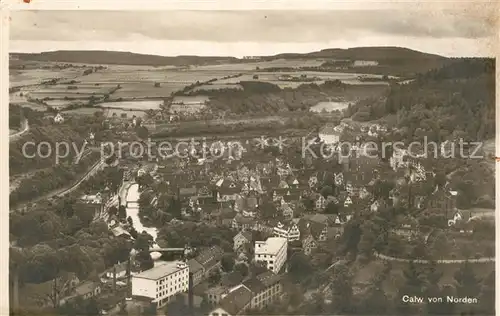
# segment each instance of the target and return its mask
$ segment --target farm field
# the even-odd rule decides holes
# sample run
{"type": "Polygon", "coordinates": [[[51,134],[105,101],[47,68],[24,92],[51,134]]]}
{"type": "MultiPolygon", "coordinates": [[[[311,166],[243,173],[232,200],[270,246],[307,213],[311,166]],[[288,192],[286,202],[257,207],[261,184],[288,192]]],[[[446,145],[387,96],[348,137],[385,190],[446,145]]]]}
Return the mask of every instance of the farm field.
{"type": "Polygon", "coordinates": [[[97,97],[95,98],[104,97],[104,93],[86,93],[84,92],[80,93],[74,92],[76,93],[70,93],[54,92],[56,93],[48,92],[39,92],[37,91],[29,94],[34,99],[39,99],[41,100],[45,98],[54,99],[66,99],[64,98],[73,99],[88,99],[92,96],[97,97]]]}
{"type": "Polygon", "coordinates": [[[146,83],[134,82],[124,83],[120,84],[122,87],[109,96],[111,100],[125,99],[144,98],[161,98],[168,97],[174,92],[180,90],[186,86],[186,84],[180,83],[166,83],[162,82],[160,87],[155,87],[153,82],[146,83]]]}
{"type": "Polygon", "coordinates": [[[144,117],[147,113],[143,111],[133,110],[112,109],[90,108],[80,108],[76,109],[63,111],[63,113],[71,115],[94,115],[94,113],[99,112],[105,113],[106,117],[121,117],[122,114],[126,114],[128,119],[134,116],[139,117],[144,117]]]}
{"type": "Polygon", "coordinates": [[[207,96],[199,95],[197,96],[178,96],[174,97],[173,101],[171,102],[175,103],[194,104],[204,103],[209,101],[209,97],[207,96]]]}
{"type": "Polygon", "coordinates": [[[11,70],[9,76],[9,87],[16,87],[28,85],[34,85],[42,83],[44,81],[56,78],[64,78],[71,79],[77,77],[81,75],[83,71],[82,69],[69,68],[67,69],[58,70],[48,69],[38,69],[16,70],[11,70]]]}
{"type": "Polygon", "coordinates": [[[231,71],[218,70],[208,71],[199,71],[195,68],[193,69],[139,69],[121,70],[109,69],[90,74],[78,79],[83,83],[87,82],[92,83],[125,83],[129,82],[134,83],[148,82],[153,83],[157,82],[164,83],[181,83],[186,85],[194,83],[198,81],[203,82],[215,78],[220,78],[232,74],[231,71]]]}
{"type": "Polygon", "coordinates": [[[140,110],[159,109],[161,104],[164,102],[162,101],[156,101],[152,100],[154,101],[135,101],[113,102],[107,102],[98,104],[99,107],[108,108],[127,109],[136,110],[140,110]]]}
{"type": "Polygon", "coordinates": [[[310,108],[310,111],[315,112],[322,112],[324,109],[326,112],[330,112],[338,110],[342,110],[348,107],[348,106],[350,102],[342,102],[331,101],[327,102],[320,102],[314,106],[310,108]]]}
{"type": "Polygon", "coordinates": [[[205,107],[207,102],[209,101],[209,97],[200,95],[200,96],[175,96],[171,105],[171,111],[179,113],[195,113],[199,111],[205,107]]]}
{"type": "Polygon", "coordinates": [[[204,90],[206,91],[215,90],[232,89],[237,90],[241,90],[244,88],[239,84],[222,84],[215,83],[211,84],[207,84],[197,87],[195,87],[192,91],[197,92],[195,91],[204,90]]]}
{"type": "Polygon", "coordinates": [[[28,102],[24,101],[26,102],[16,102],[15,104],[20,106],[21,107],[29,108],[36,111],[40,111],[42,112],[47,110],[47,107],[43,105],[35,103],[28,102]]]}
{"type": "Polygon", "coordinates": [[[256,70],[256,67],[262,68],[283,67],[313,67],[320,66],[324,61],[321,59],[299,59],[293,60],[277,59],[270,61],[263,61],[243,63],[227,64],[200,66],[199,66],[194,69],[199,70],[220,70],[243,71],[249,71],[256,70]]]}
{"type": "MultiPolygon", "coordinates": [[[[295,88],[303,84],[311,84],[309,83],[321,84],[328,80],[340,80],[344,83],[348,84],[367,85],[386,85],[389,83],[377,81],[365,81],[363,82],[358,79],[359,74],[351,73],[327,72],[298,71],[296,72],[278,72],[274,73],[266,72],[259,72],[257,71],[251,74],[246,74],[239,77],[218,80],[216,84],[236,84],[242,81],[259,81],[268,82],[277,85],[281,88],[295,88]],[[295,77],[300,77],[301,75],[305,75],[309,78],[314,78],[317,80],[311,81],[290,81],[280,80],[280,76],[289,75],[295,77]],[[259,78],[253,79],[255,74],[259,78]]],[[[363,75],[369,78],[382,78],[378,75],[363,75]]]]}

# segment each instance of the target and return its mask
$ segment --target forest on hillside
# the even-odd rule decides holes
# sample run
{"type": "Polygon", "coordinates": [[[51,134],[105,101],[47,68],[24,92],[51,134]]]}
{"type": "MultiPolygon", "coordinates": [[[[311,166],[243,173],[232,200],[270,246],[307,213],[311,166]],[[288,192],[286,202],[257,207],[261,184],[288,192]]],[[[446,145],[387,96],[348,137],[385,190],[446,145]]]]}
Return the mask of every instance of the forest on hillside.
{"type": "Polygon", "coordinates": [[[495,59],[470,58],[456,60],[447,65],[420,75],[412,82],[408,84],[393,84],[385,97],[377,99],[366,99],[349,108],[346,115],[357,121],[367,121],[392,118],[405,140],[409,141],[421,139],[426,135],[430,141],[439,141],[462,138],[469,141],[482,140],[494,137],[495,131],[495,59]]]}

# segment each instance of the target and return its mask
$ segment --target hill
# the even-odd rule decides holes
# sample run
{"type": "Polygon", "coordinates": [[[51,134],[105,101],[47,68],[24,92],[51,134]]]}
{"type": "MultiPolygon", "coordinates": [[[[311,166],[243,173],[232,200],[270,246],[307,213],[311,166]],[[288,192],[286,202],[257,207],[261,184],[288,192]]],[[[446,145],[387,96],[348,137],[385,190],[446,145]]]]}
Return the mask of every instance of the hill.
{"type": "Polygon", "coordinates": [[[382,62],[386,61],[403,60],[407,61],[414,60],[442,60],[447,58],[438,55],[430,54],[417,51],[406,48],[398,47],[355,47],[357,48],[339,49],[325,49],[320,51],[302,54],[289,54],[287,53],[263,57],[266,59],[275,59],[282,58],[286,59],[301,58],[323,58],[345,60],[370,60],[382,62]]]}
{"type": "MultiPolygon", "coordinates": [[[[32,53],[10,53],[12,63],[18,63],[22,61],[57,62],[79,63],[90,64],[116,64],[131,65],[154,66],[165,66],[169,65],[178,66],[211,64],[226,63],[248,62],[247,60],[239,59],[235,57],[225,56],[192,56],[188,55],[171,57],[164,56],[132,53],[130,52],[106,51],[50,51],[52,52],[32,53]]],[[[418,61],[441,61],[447,58],[437,55],[429,54],[405,48],[397,47],[356,47],[358,48],[341,49],[335,48],[302,54],[298,53],[287,53],[270,56],[263,56],[260,58],[264,60],[283,59],[313,59],[317,58],[337,60],[364,60],[377,61],[381,64],[392,64],[397,61],[401,62],[418,61]]]]}
{"type": "Polygon", "coordinates": [[[165,66],[169,65],[176,66],[197,65],[234,62],[238,59],[234,57],[191,56],[180,56],[170,57],[154,55],[139,54],[128,52],[106,51],[52,51],[33,54],[29,53],[10,53],[11,58],[26,61],[53,62],[81,63],[88,64],[114,64],[129,65],[152,66],[165,66]]]}
{"type": "Polygon", "coordinates": [[[362,121],[395,118],[401,134],[406,141],[422,140],[425,135],[431,141],[455,140],[461,138],[470,141],[480,141],[495,137],[495,60],[484,58],[468,58],[466,59],[451,59],[449,63],[442,67],[417,76],[416,80],[408,84],[393,84],[384,98],[367,100],[360,102],[350,109],[347,114],[352,116],[353,120],[362,121]]]}

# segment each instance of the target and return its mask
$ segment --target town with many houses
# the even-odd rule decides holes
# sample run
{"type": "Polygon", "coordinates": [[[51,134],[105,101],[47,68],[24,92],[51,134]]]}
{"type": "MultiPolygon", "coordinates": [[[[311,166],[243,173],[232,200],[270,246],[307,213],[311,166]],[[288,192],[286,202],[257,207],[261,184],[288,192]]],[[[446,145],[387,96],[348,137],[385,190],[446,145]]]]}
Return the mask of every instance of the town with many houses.
{"type": "MultiPolygon", "coordinates": [[[[385,160],[376,155],[367,156],[363,141],[388,132],[388,128],[377,124],[358,128],[342,123],[336,126],[328,124],[311,136],[308,145],[312,152],[319,147],[326,148],[330,155],[326,158],[301,153],[302,139],[277,140],[272,138],[250,139],[217,143],[216,157],[195,158],[207,145],[188,145],[182,148],[184,154],[166,158],[120,157],[112,164],[123,171],[117,195],[110,193],[108,189],[83,195],[80,202],[96,208],[96,214],[105,221],[116,239],[137,241],[139,235],[149,234],[148,253],[155,262],[145,270],[133,262],[139,261],[138,250],[133,249],[128,260],[117,264],[94,280],[80,280],[73,274],[61,276],[56,280],[26,287],[18,294],[21,300],[29,300],[30,292],[37,292],[36,305],[52,304],[56,298],[58,306],[76,297],[87,299],[99,297],[105,292],[122,288],[122,305],[135,306],[138,313],[151,308],[174,315],[181,315],[179,308],[185,308],[192,315],[227,316],[266,310],[280,304],[292,295],[287,291],[294,256],[301,256],[312,262],[328,258],[324,270],[334,267],[341,260],[328,252],[343,235],[345,226],[360,212],[377,212],[381,209],[407,202],[410,183],[414,206],[419,209],[433,209],[443,214],[444,225],[450,227],[467,220],[473,215],[456,207],[457,192],[447,184],[435,187],[430,194],[424,192],[425,184],[435,177],[435,173],[425,167],[425,159],[418,155],[410,155],[404,150],[396,150],[385,160]],[[161,202],[166,197],[176,200],[181,213],[161,221],[172,230],[188,223],[230,233],[228,239],[213,243],[207,239],[172,246],[168,238],[162,245],[160,236],[163,228],[150,217],[158,215],[161,202]],[[345,132],[357,134],[358,144],[346,151],[338,145],[345,132]],[[396,179],[396,185],[385,194],[381,192],[382,182],[396,179]],[[64,290],[51,297],[56,282],[64,283],[64,290]],[[116,208],[125,208],[127,216],[119,218],[116,208]],[[144,208],[156,210],[156,215],[144,215],[144,208]],[[40,291],[49,293],[44,299],[40,291]]],[[[395,233],[409,239],[420,233],[414,217],[397,217],[395,233]]],[[[125,308],[118,304],[105,313],[114,314],[125,308]]],[[[87,141],[94,143],[92,132],[87,141]]],[[[55,123],[64,120],[59,114],[55,123]]]]}

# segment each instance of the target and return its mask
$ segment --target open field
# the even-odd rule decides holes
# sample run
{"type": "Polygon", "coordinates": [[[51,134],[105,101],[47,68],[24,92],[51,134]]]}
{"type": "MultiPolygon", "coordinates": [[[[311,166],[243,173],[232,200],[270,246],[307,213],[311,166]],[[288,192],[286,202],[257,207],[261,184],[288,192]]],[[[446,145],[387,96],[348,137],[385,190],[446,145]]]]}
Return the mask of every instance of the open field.
{"type": "Polygon", "coordinates": [[[310,111],[315,112],[321,112],[324,110],[327,112],[331,112],[337,110],[342,110],[348,107],[349,103],[350,102],[338,102],[331,101],[327,102],[320,102],[316,105],[310,108],[310,111]]]}
{"type": "MultiPolygon", "coordinates": [[[[314,83],[319,85],[329,80],[339,80],[346,84],[369,85],[387,85],[387,82],[377,81],[360,81],[357,77],[361,74],[352,73],[330,72],[296,71],[298,72],[260,72],[256,71],[251,74],[245,74],[239,77],[225,79],[221,79],[216,82],[218,84],[236,84],[242,81],[259,81],[268,82],[277,85],[281,88],[295,88],[302,84],[307,84],[314,83]],[[287,75],[294,77],[299,77],[305,75],[307,79],[302,81],[296,81],[280,80],[280,77],[284,76],[287,75]],[[255,74],[258,79],[253,79],[255,74]]],[[[383,76],[377,75],[370,75],[364,74],[362,75],[368,78],[375,78],[379,79],[383,76]]]]}
{"type": "Polygon", "coordinates": [[[256,67],[262,68],[283,67],[313,67],[320,66],[324,61],[320,59],[295,59],[291,60],[279,59],[269,61],[258,61],[254,62],[250,61],[246,63],[224,64],[216,65],[199,66],[194,69],[201,70],[220,70],[243,71],[247,71],[256,70],[256,67]]]}
{"type": "Polygon", "coordinates": [[[107,117],[111,117],[115,116],[120,118],[122,114],[126,114],[127,118],[131,118],[135,115],[137,117],[143,117],[147,114],[146,113],[145,111],[134,110],[112,109],[103,109],[99,108],[95,107],[97,108],[82,108],[64,111],[62,112],[64,113],[72,115],[94,115],[95,112],[104,112],[107,117]]]}
{"type": "Polygon", "coordinates": [[[237,72],[226,71],[224,70],[199,71],[195,68],[191,69],[140,69],[132,69],[128,70],[124,69],[120,70],[113,69],[109,69],[101,71],[79,78],[80,82],[101,83],[108,83],[113,82],[120,83],[125,83],[129,82],[134,83],[148,82],[152,83],[156,82],[165,83],[181,83],[186,85],[194,83],[198,81],[203,82],[215,78],[220,78],[237,72]]]}
{"type": "Polygon", "coordinates": [[[188,84],[182,83],[168,83],[162,82],[159,87],[155,87],[153,82],[129,82],[127,83],[120,83],[121,88],[114,92],[110,97],[111,100],[125,99],[144,98],[162,98],[169,97],[173,93],[183,88],[188,84]]]}
{"type": "Polygon", "coordinates": [[[195,104],[204,103],[209,101],[209,97],[207,96],[197,95],[199,96],[177,96],[173,98],[173,103],[193,104],[195,104]]]}
{"type": "Polygon", "coordinates": [[[162,101],[124,101],[122,102],[109,102],[101,103],[98,105],[99,107],[108,108],[138,110],[159,109],[161,104],[162,104],[162,101]]]}
{"type": "Polygon", "coordinates": [[[9,87],[16,87],[28,85],[34,85],[42,83],[44,81],[56,78],[65,78],[69,79],[77,77],[81,75],[83,71],[82,69],[69,68],[67,69],[58,70],[46,69],[39,69],[17,70],[11,70],[9,76],[9,87]]]}
{"type": "Polygon", "coordinates": [[[215,90],[232,89],[237,90],[241,90],[244,88],[239,84],[221,84],[215,83],[213,84],[207,84],[194,88],[193,91],[205,90],[206,91],[215,90]]]}
{"type": "Polygon", "coordinates": [[[27,102],[16,102],[15,104],[20,106],[22,107],[29,108],[36,111],[42,111],[42,112],[47,110],[47,107],[43,105],[35,103],[27,102]]]}

